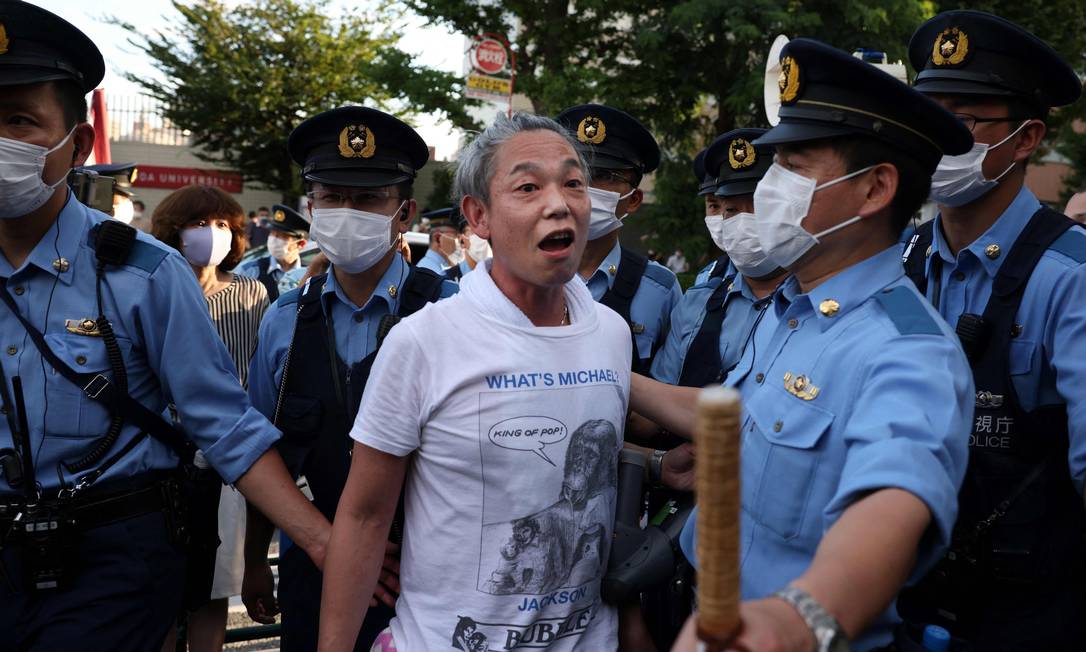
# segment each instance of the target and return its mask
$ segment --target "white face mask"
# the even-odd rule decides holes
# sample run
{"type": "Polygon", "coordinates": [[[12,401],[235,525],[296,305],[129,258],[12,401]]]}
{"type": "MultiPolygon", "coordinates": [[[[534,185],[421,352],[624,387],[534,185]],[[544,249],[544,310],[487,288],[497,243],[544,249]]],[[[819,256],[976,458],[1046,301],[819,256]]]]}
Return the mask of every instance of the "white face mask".
{"type": "Polygon", "coordinates": [[[182,252],[185,257],[193,266],[202,267],[213,267],[219,265],[230,252],[232,240],[232,233],[228,230],[221,229],[209,226],[184,229],[181,233],[182,252]]]}
{"type": "Polygon", "coordinates": [[[616,216],[618,202],[631,196],[636,189],[632,190],[624,195],[611,191],[590,187],[588,188],[591,204],[591,213],[588,231],[588,240],[594,240],[604,236],[616,230],[622,226],[622,220],[628,215],[616,216]]]}
{"type": "Polygon", "coordinates": [[[774,265],[788,269],[808,251],[819,243],[819,239],[859,221],[862,217],[857,215],[817,234],[811,234],[802,227],[802,222],[807,215],[815,192],[855,177],[875,167],[874,165],[866,167],[820,185],[812,178],[805,177],[774,163],[757,186],[754,196],[755,222],[758,239],[764,252],[774,265]]]}
{"type": "Polygon", "coordinates": [[[964,154],[955,156],[943,156],[932,176],[929,198],[938,204],[950,207],[958,207],[972,202],[984,195],[997,185],[999,181],[1015,167],[1014,162],[995,178],[990,180],[985,178],[982,167],[988,152],[1003,145],[1028,124],[1028,119],[1005,138],[993,145],[974,143],[970,151],[964,154]]]}
{"type": "Polygon", "coordinates": [[[758,238],[755,215],[751,213],[739,213],[726,220],[721,219],[720,231],[721,247],[728,255],[730,261],[743,276],[749,278],[762,278],[779,268],[765,253],[758,238]]]}
{"type": "Polygon", "coordinates": [[[726,251],[723,236],[723,225],[724,219],[722,214],[706,215],[704,219],[705,224],[714,243],[722,252],[726,251]]]}
{"type": "Polygon", "coordinates": [[[128,199],[124,199],[118,204],[114,205],[113,216],[114,218],[126,224],[130,224],[134,216],[134,207],[132,201],[128,199]]]}
{"type": "Polygon", "coordinates": [[[359,273],[371,267],[387,254],[395,241],[391,234],[391,222],[404,206],[405,201],[389,216],[347,208],[313,208],[310,235],[318,244],[331,263],[349,273],[359,273]]]}
{"type": "Polygon", "coordinates": [[[67,175],[62,175],[60,179],[51,184],[42,179],[47,156],[64,146],[74,133],[74,128],[52,149],[12,139],[0,138],[0,219],[6,219],[22,217],[40,208],[51,198],[56,188],[65,182],[67,175]]]}
{"type": "Polygon", "coordinates": [[[294,260],[297,256],[297,252],[294,246],[294,242],[275,237],[269,237],[266,244],[269,254],[278,261],[285,261],[290,264],[293,264],[294,260]]]}
{"type": "Polygon", "coordinates": [[[476,263],[480,262],[492,256],[492,252],[488,241],[472,233],[469,237],[469,246],[466,254],[471,257],[476,263]]]}

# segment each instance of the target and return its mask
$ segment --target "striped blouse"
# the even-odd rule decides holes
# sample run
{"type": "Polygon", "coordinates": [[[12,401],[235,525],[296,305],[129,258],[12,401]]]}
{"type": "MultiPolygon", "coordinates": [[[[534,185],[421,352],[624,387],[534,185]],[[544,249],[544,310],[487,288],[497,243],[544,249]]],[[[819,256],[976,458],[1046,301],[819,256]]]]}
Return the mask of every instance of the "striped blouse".
{"type": "Polygon", "coordinates": [[[242,386],[247,388],[247,378],[250,360],[256,349],[259,325],[269,305],[266,288],[258,280],[234,274],[231,283],[225,288],[205,298],[207,302],[210,315],[220,336],[225,344],[237,369],[242,386]]]}

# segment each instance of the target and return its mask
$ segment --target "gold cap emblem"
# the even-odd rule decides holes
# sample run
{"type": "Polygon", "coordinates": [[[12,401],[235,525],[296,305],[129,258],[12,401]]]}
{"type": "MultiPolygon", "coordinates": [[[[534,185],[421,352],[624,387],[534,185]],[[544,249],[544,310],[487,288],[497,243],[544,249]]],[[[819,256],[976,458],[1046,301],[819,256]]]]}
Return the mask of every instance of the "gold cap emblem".
{"type": "Polygon", "coordinates": [[[935,66],[957,65],[963,62],[969,51],[969,40],[967,34],[957,27],[951,27],[941,32],[934,42],[932,53],[932,61],[935,66]]]}
{"type": "Polygon", "coordinates": [[[280,210],[276,210],[273,215],[273,220],[276,222],[284,222],[286,217],[284,211],[280,210]]]}
{"type": "Polygon", "coordinates": [[[799,95],[800,87],[800,67],[793,57],[787,56],[780,59],[781,71],[778,77],[778,86],[780,93],[780,100],[782,104],[789,104],[795,101],[799,95]]]}
{"type": "Polygon", "coordinates": [[[606,134],[606,127],[604,122],[599,118],[595,116],[587,116],[578,124],[577,137],[580,142],[595,145],[601,144],[605,140],[606,134]]]}
{"type": "Polygon", "coordinates": [[[1001,247],[997,244],[990,244],[985,249],[985,255],[990,259],[994,260],[998,258],[1001,254],[1001,247]]]}
{"type": "Polygon", "coordinates": [[[820,392],[820,388],[811,383],[809,379],[806,375],[801,375],[795,376],[790,372],[786,372],[784,376],[784,388],[791,394],[806,401],[814,400],[820,392]]]}
{"type": "Polygon", "coordinates": [[[374,155],[376,146],[374,134],[366,125],[348,125],[341,132],[339,138],[339,154],[345,158],[369,158],[374,155]]]}
{"type": "Polygon", "coordinates": [[[738,170],[749,167],[755,163],[756,159],[756,152],[752,144],[745,139],[739,138],[732,141],[729,146],[729,165],[732,170],[738,170]]]}
{"type": "Polygon", "coordinates": [[[9,44],[9,40],[7,36],[5,26],[0,22],[0,55],[5,54],[8,50],[9,44]]]}
{"type": "Polygon", "coordinates": [[[833,299],[825,299],[819,305],[819,310],[822,315],[829,317],[833,316],[840,310],[840,303],[833,299]]]}

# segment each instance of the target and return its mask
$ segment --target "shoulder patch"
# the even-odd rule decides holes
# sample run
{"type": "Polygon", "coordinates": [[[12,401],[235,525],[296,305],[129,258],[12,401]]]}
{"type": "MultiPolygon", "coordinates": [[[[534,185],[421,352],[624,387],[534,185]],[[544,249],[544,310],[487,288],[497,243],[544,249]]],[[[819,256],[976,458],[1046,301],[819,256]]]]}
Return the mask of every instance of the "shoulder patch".
{"type": "Polygon", "coordinates": [[[169,253],[166,249],[154,245],[137,239],[133,243],[132,248],[127,259],[126,264],[140,269],[149,273],[153,273],[169,253]]]}
{"type": "Polygon", "coordinates": [[[656,262],[650,261],[645,270],[644,276],[652,280],[664,288],[670,290],[673,284],[677,282],[677,276],[670,270],[656,262]]]}
{"type": "Polygon", "coordinates": [[[1086,234],[1074,227],[1066,231],[1052,243],[1050,250],[1060,253],[1074,260],[1080,264],[1086,263],[1086,234]]]}
{"type": "Polygon", "coordinates": [[[932,335],[942,335],[943,331],[939,327],[924,305],[923,300],[907,286],[898,286],[885,289],[874,295],[901,335],[927,334],[932,335]]]}
{"type": "Polygon", "coordinates": [[[454,281],[446,279],[442,281],[441,290],[439,299],[443,299],[448,298],[458,293],[460,285],[454,281]]]}

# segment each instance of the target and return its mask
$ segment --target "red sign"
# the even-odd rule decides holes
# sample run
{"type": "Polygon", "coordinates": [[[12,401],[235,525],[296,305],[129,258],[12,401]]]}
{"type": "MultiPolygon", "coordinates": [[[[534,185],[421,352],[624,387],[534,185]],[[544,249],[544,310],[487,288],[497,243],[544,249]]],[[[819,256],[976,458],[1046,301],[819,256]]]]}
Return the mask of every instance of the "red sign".
{"type": "Polygon", "coordinates": [[[496,74],[505,69],[508,56],[505,45],[499,40],[492,38],[483,38],[476,42],[472,50],[471,61],[474,68],[485,74],[496,74]]]}
{"type": "Polygon", "coordinates": [[[211,169],[183,168],[146,165],[138,165],[137,173],[133,182],[134,187],[141,188],[177,189],[189,185],[197,185],[214,186],[231,193],[241,193],[243,184],[241,175],[236,172],[224,171],[211,169]]]}

